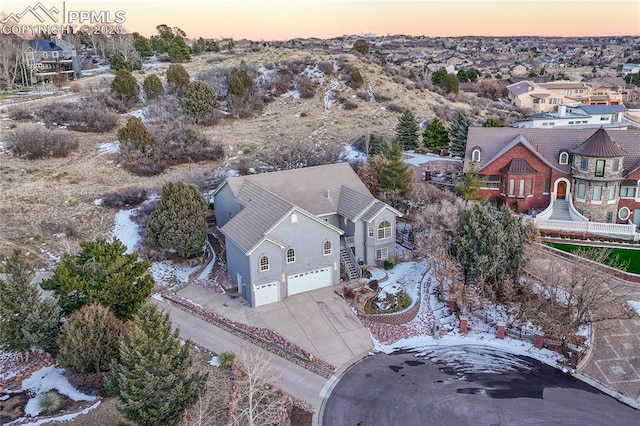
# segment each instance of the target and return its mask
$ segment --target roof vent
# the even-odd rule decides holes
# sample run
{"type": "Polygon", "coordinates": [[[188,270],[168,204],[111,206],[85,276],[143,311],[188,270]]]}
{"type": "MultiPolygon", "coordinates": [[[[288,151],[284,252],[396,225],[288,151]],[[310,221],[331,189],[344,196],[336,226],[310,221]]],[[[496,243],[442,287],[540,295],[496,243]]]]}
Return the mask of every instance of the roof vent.
{"type": "Polygon", "coordinates": [[[326,198],[329,200],[331,200],[331,192],[328,188],[326,191],[326,198]]]}

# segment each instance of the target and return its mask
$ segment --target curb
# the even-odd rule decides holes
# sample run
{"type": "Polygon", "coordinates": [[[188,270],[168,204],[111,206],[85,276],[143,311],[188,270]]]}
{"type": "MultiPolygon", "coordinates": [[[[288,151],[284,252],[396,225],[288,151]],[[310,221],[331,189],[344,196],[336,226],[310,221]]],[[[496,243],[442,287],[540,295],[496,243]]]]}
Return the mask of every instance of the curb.
{"type": "Polygon", "coordinates": [[[590,377],[576,371],[572,376],[593,387],[597,389],[615,399],[637,410],[640,410],[640,401],[631,398],[595,380],[590,377]]]}
{"type": "Polygon", "coordinates": [[[369,350],[359,355],[356,356],[346,363],[335,372],[324,385],[319,395],[321,399],[320,407],[314,413],[312,421],[312,426],[323,426],[323,414],[325,406],[331,394],[343,375],[350,369],[369,356],[375,354],[369,350]]]}

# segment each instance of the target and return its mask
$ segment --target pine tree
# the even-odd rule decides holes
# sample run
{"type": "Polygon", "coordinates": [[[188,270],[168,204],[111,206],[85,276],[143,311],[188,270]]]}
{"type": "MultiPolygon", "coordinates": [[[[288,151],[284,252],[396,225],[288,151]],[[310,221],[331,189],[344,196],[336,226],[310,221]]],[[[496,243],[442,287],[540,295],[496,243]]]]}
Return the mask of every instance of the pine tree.
{"type": "Polygon", "coordinates": [[[402,150],[408,150],[415,149],[418,145],[419,140],[418,135],[418,125],[415,117],[413,113],[410,109],[406,109],[399,118],[399,121],[396,127],[396,139],[400,144],[402,150]]]}
{"type": "Polygon", "coordinates": [[[371,155],[375,155],[384,154],[390,149],[390,145],[388,140],[382,136],[373,134],[370,134],[368,154],[371,155]]]}
{"type": "Polygon", "coordinates": [[[54,291],[59,298],[60,306],[65,314],[69,314],[90,303],[99,303],[110,308],[117,317],[122,320],[129,320],[149,295],[154,285],[154,281],[151,276],[146,274],[149,264],[148,260],[138,261],[137,253],[125,254],[128,248],[117,239],[112,242],[107,242],[104,238],[93,241],[80,243],[81,251],[75,255],[65,254],[60,264],[54,269],[53,276],[40,284],[43,289],[54,291]]]}
{"type": "Polygon", "coordinates": [[[30,283],[34,275],[34,270],[28,262],[22,251],[15,249],[5,260],[4,265],[0,264],[0,271],[6,275],[0,279],[0,349],[9,352],[18,352],[28,357],[28,353],[34,348],[47,349],[53,347],[61,314],[60,309],[55,300],[50,299],[42,300],[40,290],[30,283]]]}
{"type": "Polygon", "coordinates": [[[125,330],[125,324],[116,318],[109,308],[96,304],[91,304],[83,307],[72,314],[69,320],[61,329],[57,341],[59,350],[56,359],[59,365],[65,368],[70,368],[80,373],[95,372],[106,370],[111,362],[119,356],[119,341],[125,330]]]}
{"type": "Polygon", "coordinates": [[[119,402],[118,409],[128,419],[141,426],[154,426],[161,425],[172,426],[178,424],[185,410],[194,404],[207,378],[206,374],[199,373],[187,374],[192,361],[189,352],[189,346],[180,342],[177,329],[173,330],[168,314],[159,312],[155,306],[148,303],[143,305],[135,316],[130,333],[121,339],[119,350],[120,361],[111,363],[111,371],[104,382],[107,390],[117,396],[119,402]]]}
{"type": "Polygon", "coordinates": [[[150,134],[146,127],[140,118],[132,116],[128,118],[126,125],[117,131],[117,136],[120,143],[124,146],[125,150],[130,146],[135,149],[143,151],[152,146],[153,142],[150,134]]]}
{"type": "Polygon", "coordinates": [[[426,127],[423,133],[423,142],[426,147],[433,152],[439,152],[440,150],[449,146],[449,135],[442,122],[438,117],[435,117],[426,127]]]}
{"type": "Polygon", "coordinates": [[[143,89],[147,99],[156,99],[163,94],[164,89],[161,81],[159,77],[155,74],[151,74],[145,78],[143,84],[143,89]]]}
{"type": "Polygon", "coordinates": [[[133,103],[138,99],[139,87],[135,77],[126,69],[119,69],[116,71],[116,75],[111,84],[111,92],[125,102],[129,103],[133,103]]]}
{"type": "Polygon", "coordinates": [[[473,124],[471,119],[465,112],[459,112],[450,125],[449,132],[451,136],[450,143],[450,150],[449,148],[450,155],[455,156],[463,157],[466,150],[467,139],[469,127],[473,124]]]}
{"type": "Polygon", "coordinates": [[[203,81],[192,81],[187,87],[186,96],[182,104],[183,110],[188,114],[196,118],[200,118],[212,113],[218,106],[218,104],[215,91],[210,84],[203,81]]]}
{"type": "Polygon", "coordinates": [[[488,117],[484,122],[481,127],[504,127],[504,125],[500,119],[495,117],[488,117]]]}
{"type": "Polygon", "coordinates": [[[139,54],[143,58],[147,58],[153,55],[152,47],[150,41],[145,37],[136,32],[132,33],[132,35],[134,38],[134,47],[139,54]]]}
{"type": "Polygon", "coordinates": [[[379,166],[378,182],[379,180],[379,192],[384,200],[394,207],[399,209],[402,205],[404,200],[409,195],[411,188],[411,178],[412,174],[410,169],[402,160],[402,152],[399,144],[395,143],[391,150],[386,153],[386,161],[379,166]]]}
{"type": "Polygon", "coordinates": [[[192,257],[201,254],[206,239],[207,231],[206,213],[208,207],[197,186],[178,181],[165,184],[162,189],[160,199],[150,216],[149,222],[147,226],[147,240],[149,244],[162,248],[175,250],[179,256],[192,257]]]}
{"type": "Polygon", "coordinates": [[[185,42],[183,38],[179,36],[175,36],[167,46],[167,52],[172,63],[176,63],[189,62],[191,59],[189,46],[185,42]]]}

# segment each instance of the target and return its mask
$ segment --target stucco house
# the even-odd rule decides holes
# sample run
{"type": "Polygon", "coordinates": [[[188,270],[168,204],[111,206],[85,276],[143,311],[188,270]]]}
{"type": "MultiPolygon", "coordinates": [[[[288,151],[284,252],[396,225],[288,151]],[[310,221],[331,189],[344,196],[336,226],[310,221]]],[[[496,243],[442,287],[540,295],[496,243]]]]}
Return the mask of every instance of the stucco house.
{"type": "Polygon", "coordinates": [[[488,128],[472,127],[469,131],[464,163],[465,170],[474,169],[486,179],[478,194],[507,205],[521,212],[537,210],[536,222],[541,228],[582,231],[637,238],[636,227],[640,227],[640,129],[617,130],[595,129],[488,128]],[[590,222],[598,222],[605,226],[596,226],[590,222]]]}
{"type": "Polygon", "coordinates": [[[623,122],[624,114],[628,109],[621,105],[594,105],[572,104],[562,104],[558,106],[556,111],[533,114],[527,119],[514,122],[511,127],[526,128],[557,128],[561,127],[584,128],[597,128],[601,127],[612,128],[625,128],[628,126],[623,122]]]}
{"type": "Polygon", "coordinates": [[[69,79],[77,78],[81,76],[81,66],[74,45],[53,35],[50,39],[43,39],[39,38],[28,40],[27,46],[23,53],[23,59],[29,74],[28,77],[29,83],[35,84],[41,81],[46,81],[50,79],[54,76],[61,73],[67,74],[69,79]]]}
{"type": "Polygon", "coordinates": [[[244,298],[254,307],[283,300],[288,296],[340,283],[341,275],[352,281],[360,277],[360,264],[376,264],[389,259],[395,249],[396,219],[401,213],[381,201],[375,199],[347,162],[306,168],[227,178],[213,193],[216,222],[225,239],[226,260],[229,274],[244,298]]]}

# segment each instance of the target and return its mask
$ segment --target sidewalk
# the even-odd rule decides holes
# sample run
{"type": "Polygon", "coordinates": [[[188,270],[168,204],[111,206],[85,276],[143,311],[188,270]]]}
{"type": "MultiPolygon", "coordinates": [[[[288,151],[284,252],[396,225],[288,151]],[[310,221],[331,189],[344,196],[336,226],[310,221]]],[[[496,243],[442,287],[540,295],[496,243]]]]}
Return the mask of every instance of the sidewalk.
{"type": "MultiPolygon", "coordinates": [[[[168,312],[175,327],[179,327],[180,333],[182,337],[202,346],[217,352],[229,350],[237,353],[242,346],[253,345],[238,337],[221,329],[174,306],[157,300],[153,300],[162,311],[168,312]]],[[[276,355],[272,355],[272,360],[271,364],[275,372],[279,374],[280,378],[277,384],[282,390],[297,398],[312,404],[316,413],[320,408],[321,400],[320,393],[328,380],[311,372],[276,355]]]]}

